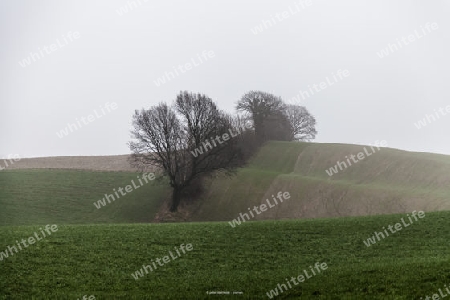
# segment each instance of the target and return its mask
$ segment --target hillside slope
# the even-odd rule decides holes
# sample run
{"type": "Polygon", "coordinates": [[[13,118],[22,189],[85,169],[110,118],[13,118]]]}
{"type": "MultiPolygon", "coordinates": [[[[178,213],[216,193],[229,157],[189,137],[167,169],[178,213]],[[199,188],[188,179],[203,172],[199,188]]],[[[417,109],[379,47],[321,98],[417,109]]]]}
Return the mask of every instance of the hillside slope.
{"type": "Polygon", "coordinates": [[[39,170],[11,170],[0,172],[0,225],[30,225],[54,223],[59,224],[125,223],[143,223],[152,222],[166,196],[170,196],[170,189],[159,181],[150,181],[129,193],[99,208],[94,205],[106,195],[113,195],[115,189],[123,188],[131,184],[132,179],[138,182],[137,178],[140,174],[127,172],[99,172],[68,170],[39,170]]]}
{"type": "MultiPolygon", "coordinates": [[[[269,219],[334,217],[402,213],[417,210],[431,211],[450,210],[450,156],[422,153],[415,153],[385,148],[330,177],[326,171],[347,156],[363,151],[363,145],[271,142],[262,148],[246,167],[241,169],[232,177],[219,176],[205,181],[205,191],[200,198],[180,207],[180,212],[173,215],[167,213],[166,203],[170,198],[170,189],[162,182],[153,182],[100,209],[96,209],[93,203],[101,199],[105,194],[129,184],[139,174],[131,172],[100,172],[84,170],[59,170],[51,168],[70,164],[62,158],[49,158],[44,166],[50,169],[8,169],[0,172],[0,225],[24,225],[53,223],[64,224],[103,223],[136,223],[158,221],[230,221],[254,206],[266,203],[266,199],[281,191],[290,193],[291,198],[256,216],[254,220],[269,219]]],[[[95,163],[91,165],[93,169],[106,170],[110,169],[119,170],[105,162],[112,160],[104,157],[105,164],[95,163]]],[[[82,169],[73,158],[66,158],[72,162],[71,168],[82,169]]],[[[43,161],[35,162],[31,158],[26,164],[32,168],[43,161]]]]}
{"type": "Polygon", "coordinates": [[[241,170],[236,177],[209,180],[207,191],[192,209],[191,219],[196,221],[205,220],[228,220],[236,218],[240,213],[248,212],[248,208],[265,203],[267,199],[281,191],[290,193],[292,198],[258,215],[254,219],[307,218],[370,215],[409,212],[413,210],[435,211],[450,210],[450,156],[424,153],[415,153],[386,148],[375,148],[376,152],[332,176],[328,176],[327,170],[335,165],[337,161],[343,161],[352,154],[356,155],[366,148],[369,153],[373,151],[367,146],[339,144],[295,143],[271,142],[261,149],[249,166],[241,170]]]}

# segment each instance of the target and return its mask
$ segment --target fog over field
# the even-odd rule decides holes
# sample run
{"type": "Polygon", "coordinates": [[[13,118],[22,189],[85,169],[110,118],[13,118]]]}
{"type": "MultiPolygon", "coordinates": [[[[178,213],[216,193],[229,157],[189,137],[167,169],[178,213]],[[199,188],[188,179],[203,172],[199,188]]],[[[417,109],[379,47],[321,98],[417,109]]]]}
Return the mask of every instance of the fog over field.
{"type": "Polygon", "coordinates": [[[450,43],[448,39],[450,5],[448,1],[383,1],[366,2],[355,0],[327,1],[322,0],[300,1],[162,1],[43,1],[19,0],[0,3],[0,37],[2,41],[0,56],[0,112],[0,157],[18,153],[21,157],[126,154],[132,112],[136,109],[147,108],[162,101],[173,101],[178,90],[188,90],[207,94],[228,112],[233,112],[235,102],[249,89],[270,91],[286,100],[299,99],[318,120],[316,142],[373,143],[377,140],[386,140],[392,148],[450,154],[448,135],[450,120],[445,109],[450,105],[450,93],[446,86],[450,64],[447,55],[450,43]],[[348,70],[349,77],[337,77],[339,71],[348,70]],[[109,104],[118,107],[109,111],[104,106],[109,104]],[[68,135],[58,136],[66,128],[68,135]],[[69,130],[68,123],[77,126],[69,130]],[[426,125],[418,125],[421,119],[426,125]]]}
{"type": "Polygon", "coordinates": [[[190,0],[76,0],[0,0],[0,300],[39,299],[195,299],[302,299],[439,300],[450,296],[450,147],[450,91],[448,84],[450,65],[450,0],[386,0],[372,1],[350,0],[190,0]]]}

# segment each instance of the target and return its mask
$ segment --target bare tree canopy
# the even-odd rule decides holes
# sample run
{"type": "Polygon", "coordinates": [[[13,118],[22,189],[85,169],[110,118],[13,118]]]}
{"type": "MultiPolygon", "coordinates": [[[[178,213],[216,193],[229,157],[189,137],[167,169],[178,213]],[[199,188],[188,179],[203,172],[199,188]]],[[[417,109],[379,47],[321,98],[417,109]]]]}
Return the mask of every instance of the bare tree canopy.
{"type": "Polygon", "coordinates": [[[261,143],[267,141],[266,129],[265,131],[266,126],[265,121],[269,118],[267,117],[275,115],[279,112],[282,112],[285,106],[283,102],[280,97],[277,97],[272,94],[260,91],[250,91],[245,94],[242,97],[237,103],[236,108],[239,111],[244,111],[250,114],[254,123],[255,132],[257,140],[261,143]]]}
{"type": "Polygon", "coordinates": [[[158,167],[161,171],[163,176],[167,176],[170,185],[173,189],[172,201],[170,210],[175,212],[182,198],[182,193],[190,184],[215,171],[222,171],[229,174],[242,163],[242,154],[237,147],[238,139],[220,139],[237,128],[232,127],[231,117],[218,110],[213,100],[205,95],[185,92],[180,92],[176,99],[174,106],[169,106],[164,103],[152,107],[148,110],[135,111],[133,118],[133,130],[131,131],[133,139],[129,144],[130,148],[133,153],[131,157],[131,164],[141,169],[150,166],[158,167]]]}
{"type": "Polygon", "coordinates": [[[314,140],[317,133],[315,128],[316,124],[316,120],[315,119],[304,106],[294,105],[287,105],[285,110],[285,114],[291,126],[291,135],[290,140],[305,141],[309,141],[314,140]]]}
{"type": "Polygon", "coordinates": [[[315,118],[311,115],[305,107],[296,105],[286,105],[281,98],[269,93],[258,91],[250,91],[244,94],[237,103],[236,110],[248,113],[253,121],[255,130],[256,138],[260,144],[268,140],[296,141],[310,141],[314,139],[317,133],[315,128],[316,122],[315,118]]]}
{"type": "Polygon", "coordinates": [[[245,94],[237,104],[236,108],[247,113],[253,122],[254,131],[249,129],[248,118],[237,117],[233,118],[219,109],[212,99],[203,94],[196,94],[185,91],[178,94],[173,105],[169,106],[165,103],[161,103],[147,110],[135,111],[133,118],[132,141],[128,144],[133,154],[130,158],[132,165],[142,170],[155,166],[160,172],[162,176],[168,178],[169,183],[173,190],[170,211],[176,211],[183,197],[188,194],[190,186],[201,186],[202,177],[210,175],[217,171],[231,174],[251,156],[260,144],[268,140],[309,140],[314,139],[316,134],[314,117],[309,114],[305,107],[292,105],[285,105],[281,98],[268,93],[257,91],[251,91],[245,94]]]}
{"type": "Polygon", "coordinates": [[[264,124],[265,136],[266,140],[287,141],[292,141],[292,127],[290,121],[287,117],[285,110],[281,111],[277,111],[271,114],[264,119],[264,124]]]}

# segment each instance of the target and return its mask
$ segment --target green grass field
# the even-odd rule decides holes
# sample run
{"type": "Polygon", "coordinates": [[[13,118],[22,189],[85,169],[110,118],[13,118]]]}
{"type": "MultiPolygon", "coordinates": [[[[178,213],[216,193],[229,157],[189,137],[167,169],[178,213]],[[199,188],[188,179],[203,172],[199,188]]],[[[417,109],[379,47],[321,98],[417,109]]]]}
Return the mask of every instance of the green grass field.
{"type": "Polygon", "coordinates": [[[331,177],[324,171],[346,156],[362,150],[363,146],[354,145],[271,142],[262,148],[245,168],[239,169],[234,177],[219,176],[205,181],[205,190],[202,196],[181,208],[181,212],[161,219],[165,204],[170,197],[170,189],[160,180],[153,181],[99,209],[93,204],[115,189],[127,186],[138,173],[51,169],[21,169],[0,171],[0,299],[76,299],[91,295],[102,299],[269,299],[268,294],[280,284],[286,284],[286,278],[297,277],[317,262],[327,264],[329,269],[278,295],[275,299],[416,299],[437,293],[450,284],[450,156],[385,149],[331,177]],[[227,223],[279,191],[288,191],[292,198],[235,228],[227,223]],[[362,243],[377,231],[394,224],[413,210],[426,212],[425,218],[369,247],[362,243]],[[131,275],[157,258],[162,258],[182,244],[193,244],[193,250],[136,280],[131,275]],[[46,224],[58,224],[59,231],[11,256],[5,257],[6,247],[16,245],[16,240],[27,239],[46,224]],[[206,292],[243,292],[239,295],[213,295],[206,292]],[[194,222],[149,224],[158,220],[163,222],[188,220],[194,222]]]}
{"type": "MultiPolygon", "coordinates": [[[[384,227],[398,222],[403,215],[330,219],[248,222],[234,229],[226,222],[214,223],[93,225],[62,225],[57,232],[0,262],[0,299],[76,299],[85,295],[94,295],[98,299],[269,299],[266,293],[276,288],[278,283],[285,283],[285,278],[296,277],[318,261],[327,263],[328,269],[281,294],[277,299],[416,299],[435,293],[446,284],[450,284],[450,213],[446,212],[428,213],[423,219],[367,248],[363,241],[384,227]],[[130,275],[152,260],[167,255],[168,251],[184,243],[193,244],[193,250],[136,280],[130,275]],[[207,295],[207,291],[239,291],[243,295],[207,295]]],[[[2,248],[13,244],[15,240],[28,237],[38,230],[38,226],[1,226],[0,233],[2,248]]]]}
{"type": "Polygon", "coordinates": [[[357,145],[277,142],[270,142],[257,153],[246,167],[238,171],[236,177],[226,178],[216,178],[206,182],[206,191],[194,207],[190,220],[195,221],[225,221],[235,218],[240,212],[244,212],[280,191],[288,191],[293,196],[292,200],[259,216],[259,220],[268,219],[317,218],[372,215],[408,212],[415,210],[433,211],[450,210],[450,156],[425,153],[414,153],[387,148],[383,148],[365,159],[330,177],[325,171],[349,155],[363,151],[364,146],[357,145]]]}
{"type": "Polygon", "coordinates": [[[97,210],[93,203],[103,198],[105,193],[113,194],[113,190],[130,184],[131,180],[137,178],[138,173],[122,172],[95,172],[68,170],[12,170],[0,173],[0,225],[35,225],[52,223],[61,224],[125,223],[152,222],[155,215],[166,196],[170,196],[170,189],[161,182],[153,181],[145,184],[132,192],[97,210]]]}
{"type": "MultiPolygon", "coordinates": [[[[172,217],[166,221],[229,221],[248,208],[261,203],[271,195],[281,191],[288,191],[292,196],[292,200],[259,216],[258,220],[271,219],[320,218],[401,213],[416,210],[433,211],[450,210],[450,156],[422,153],[414,153],[386,148],[330,178],[325,171],[347,155],[361,151],[365,146],[336,144],[270,142],[259,151],[246,167],[238,170],[235,176],[229,178],[221,176],[206,180],[204,194],[182,210],[182,218],[172,217]]],[[[0,172],[0,225],[34,225],[52,222],[60,224],[137,223],[153,222],[163,203],[171,197],[170,190],[163,182],[152,182],[134,191],[128,195],[98,210],[92,204],[99,200],[107,193],[130,184],[131,179],[135,179],[137,174],[128,172],[102,172],[66,170],[26,170],[7,170],[0,172]]]]}

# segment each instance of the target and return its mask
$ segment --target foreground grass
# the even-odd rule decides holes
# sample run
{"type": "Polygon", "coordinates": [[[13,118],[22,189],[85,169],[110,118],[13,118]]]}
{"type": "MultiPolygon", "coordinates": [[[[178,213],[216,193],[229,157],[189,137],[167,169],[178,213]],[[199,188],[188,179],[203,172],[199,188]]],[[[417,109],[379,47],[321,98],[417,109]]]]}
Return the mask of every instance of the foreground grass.
{"type": "MultiPolygon", "coordinates": [[[[39,242],[0,262],[0,299],[76,299],[86,295],[95,295],[97,299],[268,299],[266,293],[287,279],[302,274],[303,270],[317,262],[327,262],[328,269],[281,294],[278,299],[418,299],[434,293],[450,283],[450,249],[447,244],[450,239],[450,212],[429,213],[422,219],[370,247],[366,247],[362,241],[383,227],[397,223],[403,215],[293,221],[276,221],[248,222],[233,229],[228,223],[96,225],[62,225],[57,232],[39,242]],[[153,259],[160,258],[182,243],[193,245],[193,250],[137,280],[130,275],[153,259]],[[206,291],[241,291],[243,295],[207,295],[206,291]]],[[[2,226],[0,230],[0,252],[17,240],[31,236],[40,226],[2,226]]]]}

